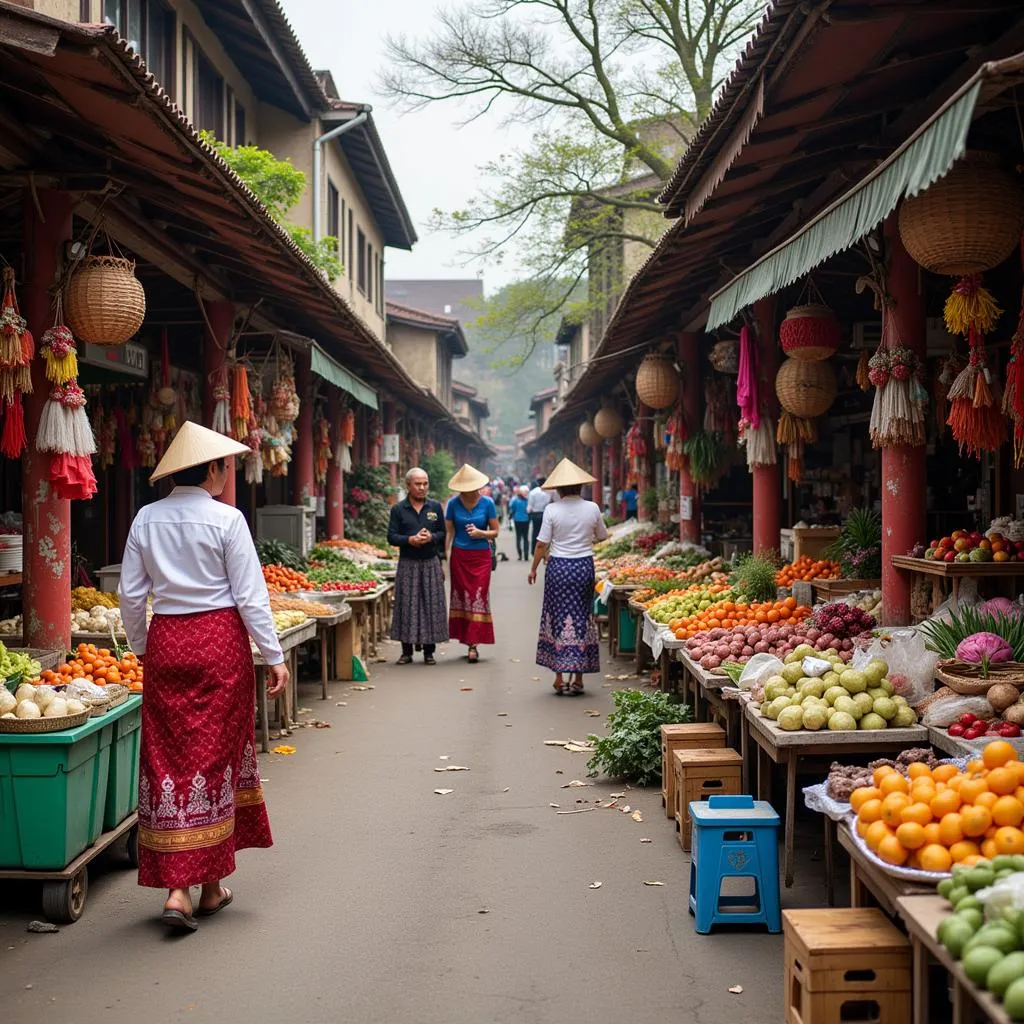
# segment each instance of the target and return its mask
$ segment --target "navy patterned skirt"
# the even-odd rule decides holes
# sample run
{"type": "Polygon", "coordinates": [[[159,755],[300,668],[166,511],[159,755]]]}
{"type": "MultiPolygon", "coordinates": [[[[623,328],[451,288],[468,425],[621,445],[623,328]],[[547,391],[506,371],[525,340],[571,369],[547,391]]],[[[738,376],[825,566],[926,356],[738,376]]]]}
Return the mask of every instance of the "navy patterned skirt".
{"type": "Polygon", "coordinates": [[[544,595],[536,660],[537,664],[556,672],[569,673],[595,673],[600,672],[599,638],[592,612],[594,596],[595,572],[593,558],[552,558],[547,561],[544,585],[544,595]]]}
{"type": "Polygon", "coordinates": [[[422,560],[400,557],[396,575],[390,639],[411,644],[432,644],[443,643],[449,639],[447,608],[443,575],[440,560],[435,558],[422,560]]]}

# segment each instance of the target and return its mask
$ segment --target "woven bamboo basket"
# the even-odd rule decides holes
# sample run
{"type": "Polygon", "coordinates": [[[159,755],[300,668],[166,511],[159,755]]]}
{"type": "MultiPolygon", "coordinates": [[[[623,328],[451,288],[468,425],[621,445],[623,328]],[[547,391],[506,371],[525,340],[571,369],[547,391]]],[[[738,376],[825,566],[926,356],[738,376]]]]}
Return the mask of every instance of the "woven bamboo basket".
{"type": "Polygon", "coordinates": [[[613,408],[606,406],[598,411],[594,418],[594,428],[601,437],[607,439],[613,439],[619,436],[624,428],[624,424],[621,415],[613,408]]]}
{"type": "Polygon", "coordinates": [[[670,359],[666,356],[655,353],[648,353],[643,359],[637,372],[636,383],[636,392],[639,400],[652,409],[666,408],[674,404],[679,395],[679,377],[670,359]]]}
{"type": "Polygon", "coordinates": [[[134,275],[135,264],[131,260],[110,256],[89,256],[84,259],[81,269],[72,275],[66,289],[64,300],[64,310],[68,324],[78,340],[94,344],[111,346],[123,344],[135,335],[143,323],[146,309],[145,291],[134,275]]]}
{"type": "Polygon", "coordinates": [[[91,712],[87,709],[79,714],[64,716],[56,718],[22,719],[6,719],[0,718],[0,733],[31,734],[42,734],[76,728],[87,723],[91,712]]]}
{"type": "Polygon", "coordinates": [[[936,675],[948,688],[961,695],[985,695],[990,687],[998,683],[1008,683],[1019,688],[1024,688],[1024,664],[1015,662],[1007,662],[989,665],[988,677],[982,678],[980,665],[955,660],[939,661],[936,670],[936,675]]]}
{"type": "Polygon", "coordinates": [[[938,274],[959,276],[984,272],[1003,262],[1017,248],[1024,225],[1024,190],[1014,176],[1001,167],[997,154],[971,150],[941,179],[920,194],[904,201],[899,210],[899,230],[905,249],[919,265],[938,274]]]}
{"type": "Polygon", "coordinates": [[[578,429],[578,438],[585,446],[592,447],[601,444],[603,440],[601,436],[596,430],[591,419],[588,418],[581,423],[578,429]]]}
{"type": "Polygon", "coordinates": [[[777,396],[782,407],[792,415],[806,419],[812,419],[825,413],[833,403],[837,392],[836,376],[831,364],[827,361],[810,362],[789,357],[781,364],[775,383],[777,396]]]}
{"type": "Polygon", "coordinates": [[[779,329],[781,348],[791,358],[803,361],[818,362],[830,358],[838,349],[841,338],[841,329],[838,319],[829,307],[819,304],[798,305],[789,310],[779,329]]]}

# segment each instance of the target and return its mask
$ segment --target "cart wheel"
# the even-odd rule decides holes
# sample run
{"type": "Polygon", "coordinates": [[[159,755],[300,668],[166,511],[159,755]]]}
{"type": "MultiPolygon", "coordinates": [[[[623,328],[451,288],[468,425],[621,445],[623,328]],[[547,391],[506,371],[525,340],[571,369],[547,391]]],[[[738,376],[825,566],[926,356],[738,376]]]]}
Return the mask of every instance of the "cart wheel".
{"type": "Polygon", "coordinates": [[[73,923],[80,918],[84,910],[88,888],[88,876],[86,867],[82,867],[72,878],[65,882],[45,882],[43,886],[42,905],[44,914],[51,922],[68,924],[73,923]]]}
{"type": "Polygon", "coordinates": [[[126,852],[129,862],[134,868],[138,868],[139,864],[139,837],[138,826],[136,825],[129,830],[127,837],[126,852]]]}

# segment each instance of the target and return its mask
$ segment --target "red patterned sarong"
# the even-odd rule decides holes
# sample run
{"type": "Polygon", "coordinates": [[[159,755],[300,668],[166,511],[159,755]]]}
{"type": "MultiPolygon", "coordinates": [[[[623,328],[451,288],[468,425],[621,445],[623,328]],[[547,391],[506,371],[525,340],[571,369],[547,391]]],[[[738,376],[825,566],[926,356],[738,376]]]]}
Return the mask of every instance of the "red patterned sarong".
{"type": "Polygon", "coordinates": [[[451,557],[451,589],[449,611],[449,634],[451,639],[468,645],[491,644],[495,642],[489,602],[489,590],[491,575],[491,550],[467,550],[453,547],[451,557]]]}
{"type": "Polygon", "coordinates": [[[261,788],[255,750],[255,675],[248,635],[236,608],[179,616],[154,616],[149,629],[145,661],[146,685],[142,716],[139,794],[139,885],[162,888],[181,888],[221,879],[235,871],[235,850],[273,845],[261,788]]]}

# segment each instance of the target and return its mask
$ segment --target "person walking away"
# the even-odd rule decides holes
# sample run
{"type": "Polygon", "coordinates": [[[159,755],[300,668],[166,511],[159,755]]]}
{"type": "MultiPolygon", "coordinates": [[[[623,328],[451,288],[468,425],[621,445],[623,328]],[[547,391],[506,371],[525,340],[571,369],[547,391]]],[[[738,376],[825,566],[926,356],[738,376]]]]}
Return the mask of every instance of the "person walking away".
{"type": "Polygon", "coordinates": [[[521,486],[509,504],[509,513],[510,521],[514,526],[516,534],[516,544],[518,560],[530,560],[530,516],[528,510],[528,488],[521,486]]]}
{"type": "Polygon", "coordinates": [[[554,689],[557,694],[578,695],[584,693],[583,674],[600,671],[599,639],[593,612],[595,573],[592,545],[609,536],[600,508],[596,503],[581,498],[582,487],[596,480],[568,459],[563,459],[544,483],[543,487],[557,489],[560,500],[545,509],[540,535],[528,578],[530,585],[535,584],[539,563],[546,560],[543,602],[537,648],[536,663],[555,672],[554,689]],[[564,676],[572,674],[572,682],[567,685],[564,676]]]}
{"type": "Polygon", "coordinates": [[[479,660],[478,644],[494,644],[494,632],[489,600],[489,591],[492,568],[491,541],[498,536],[499,529],[495,506],[491,498],[481,494],[480,490],[487,482],[487,476],[465,463],[449,482],[449,489],[458,495],[448,502],[446,513],[446,549],[450,566],[449,633],[452,639],[466,644],[468,662],[476,664],[479,660]]]}
{"type": "Polygon", "coordinates": [[[402,653],[397,663],[403,665],[412,662],[414,648],[422,647],[425,665],[435,665],[436,644],[449,640],[447,609],[444,588],[444,577],[440,559],[444,548],[445,534],[444,514],[440,503],[428,498],[429,478],[423,469],[416,467],[408,471],[405,478],[407,497],[391,507],[387,542],[400,550],[395,582],[394,603],[390,638],[402,643],[402,653]]]}
{"type": "Polygon", "coordinates": [[[543,489],[539,478],[534,481],[534,485],[528,494],[528,514],[531,526],[531,539],[530,554],[535,551],[542,522],[544,510],[551,500],[551,495],[543,489]]]}
{"type": "Polygon", "coordinates": [[[638,519],[638,503],[639,499],[636,482],[630,482],[627,487],[622,493],[622,499],[625,506],[625,519],[638,519]]]}
{"type": "Polygon", "coordinates": [[[290,677],[274,627],[266,583],[246,521],[238,508],[216,501],[233,470],[232,456],[250,453],[247,446],[190,421],[184,422],[150,478],[151,483],[170,476],[175,486],[170,495],[141,508],[131,527],[123,555],[118,589],[122,616],[130,647],[145,660],[146,693],[143,701],[139,781],[139,885],[169,889],[161,920],[175,930],[191,932],[198,928],[197,917],[212,915],[232,903],[233,893],[220,882],[235,870],[235,853],[244,848],[269,848],[273,843],[255,753],[255,678],[250,635],[270,670],[269,699],[286,689],[290,677]],[[194,908],[190,891],[192,885],[202,886],[198,907],[194,908]],[[152,594],[154,615],[147,627],[147,600],[152,594]]]}

